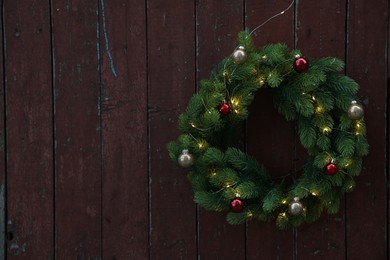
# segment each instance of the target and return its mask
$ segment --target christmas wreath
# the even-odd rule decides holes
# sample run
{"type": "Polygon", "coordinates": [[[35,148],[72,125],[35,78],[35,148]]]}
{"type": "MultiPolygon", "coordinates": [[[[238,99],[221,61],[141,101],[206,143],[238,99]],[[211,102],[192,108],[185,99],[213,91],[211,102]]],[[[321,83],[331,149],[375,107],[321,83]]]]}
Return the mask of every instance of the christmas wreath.
{"type": "Polygon", "coordinates": [[[240,224],[254,218],[263,221],[275,220],[278,227],[282,229],[292,226],[298,226],[305,222],[309,223],[319,218],[323,209],[330,213],[337,213],[342,193],[352,191],[355,186],[354,177],[358,176],[362,167],[362,157],[367,155],[369,146],[365,137],[366,128],[363,118],[363,108],[356,95],[358,88],[357,82],[340,73],[344,67],[344,63],[338,59],[330,57],[312,60],[303,57],[299,50],[290,51],[286,45],[278,43],[255,50],[250,33],[240,32],[238,36],[238,46],[231,55],[223,60],[211,74],[210,79],[201,81],[201,88],[191,99],[186,110],[179,118],[179,128],[182,133],[177,140],[168,144],[168,150],[171,158],[181,166],[189,169],[188,177],[193,186],[195,202],[206,209],[216,211],[227,211],[227,221],[231,224],[240,224]],[[254,92],[264,87],[273,88],[274,106],[286,119],[295,121],[302,146],[307,149],[308,157],[300,175],[294,178],[272,178],[257,160],[235,147],[244,121],[248,116],[248,107],[254,98],[254,92]]]}

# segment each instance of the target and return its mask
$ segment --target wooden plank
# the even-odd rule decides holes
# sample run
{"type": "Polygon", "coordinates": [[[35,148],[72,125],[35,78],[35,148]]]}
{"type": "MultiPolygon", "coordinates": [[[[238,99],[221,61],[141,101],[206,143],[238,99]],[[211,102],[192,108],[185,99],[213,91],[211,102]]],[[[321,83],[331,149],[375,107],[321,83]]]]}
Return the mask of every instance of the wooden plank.
{"type": "MultiPolygon", "coordinates": [[[[7,247],[6,246],[6,176],[5,153],[5,131],[6,133],[5,124],[5,104],[4,100],[5,94],[4,68],[3,63],[4,59],[3,46],[4,38],[2,34],[0,37],[0,74],[0,167],[1,171],[0,176],[0,259],[5,259],[7,247]]],[[[3,22],[4,16],[2,12],[0,15],[0,26],[4,31],[3,22]]]]}
{"type": "MultiPolygon", "coordinates": [[[[242,30],[243,20],[243,5],[242,1],[204,1],[197,1],[197,51],[197,78],[198,86],[201,79],[206,79],[210,77],[211,70],[216,67],[221,60],[231,54],[236,47],[237,42],[236,39],[238,32],[242,30]]],[[[226,218],[226,214],[222,213],[209,212],[200,208],[198,216],[198,259],[245,259],[245,226],[232,226],[227,223],[226,218]],[[223,244],[223,250],[220,249],[223,244]]]]}
{"type": "MultiPolygon", "coordinates": [[[[257,93],[254,103],[250,108],[250,115],[247,125],[247,147],[248,153],[256,157],[259,162],[264,164],[271,175],[275,177],[285,175],[291,172],[294,168],[294,124],[286,121],[275,109],[273,103],[272,92],[268,89],[262,89],[257,93]]],[[[247,234],[247,259],[291,259],[294,254],[294,247],[293,230],[283,232],[278,230],[274,222],[268,223],[256,221],[252,221],[248,223],[247,234]]],[[[294,9],[292,8],[282,16],[272,20],[254,33],[254,40],[257,48],[270,43],[283,42],[287,44],[291,49],[294,45],[294,9]]],[[[281,1],[266,1],[246,0],[246,27],[252,30],[272,16],[282,11],[288,7],[291,1],[287,0],[281,1]]]]}
{"type": "MultiPolygon", "coordinates": [[[[317,3],[309,2],[299,2],[297,14],[297,37],[296,41],[298,50],[299,48],[305,56],[313,58],[328,57],[336,57],[342,60],[345,60],[345,42],[346,0],[326,0],[317,3]]],[[[298,229],[297,238],[297,259],[344,259],[345,255],[345,230],[344,203],[341,204],[338,214],[332,215],[327,215],[325,211],[322,217],[316,222],[309,225],[305,225],[298,229]]],[[[304,163],[308,154],[297,139],[298,155],[299,161],[304,163]]]]}
{"type": "Polygon", "coordinates": [[[100,92],[98,64],[97,37],[98,19],[97,15],[98,5],[97,1],[89,1],[76,0],[72,1],[53,1],[53,43],[55,74],[55,123],[56,145],[56,191],[55,195],[56,217],[56,259],[101,259],[101,142],[100,110],[100,92]]]}
{"type": "Polygon", "coordinates": [[[193,202],[193,195],[191,187],[185,175],[185,170],[177,168],[168,158],[166,147],[167,143],[177,138],[179,134],[177,130],[177,117],[186,107],[189,99],[195,88],[195,42],[194,1],[171,1],[157,0],[149,2],[147,18],[148,22],[148,45],[149,111],[150,183],[150,259],[196,259],[196,208],[193,202]]]}
{"type": "Polygon", "coordinates": [[[101,72],[102,76],[102,103],[101,107],[103,134],[103,259],[148,259],[148,188],[147,123],[146,49],[145,6],[145,1],[134,0],[130,1],[117,0],[111,1],[100,0],[100,55],[102,62],[101,72]]]}
{"type": "Polygon", "coordinates": [[[48,259],[53,257],[53,175],[52,102],[50,31],[50,13],[49,2],[35,1],[22,2],[18,1],[5,1],[3,9],[6,47],[5,52],[6,93],[7,161],[7,222],[8,226],[7,259],[48,259]]]}
{"type": "Polygon", "coordinates": [[[383,0],[374,2],[370,1],[356,0],[358,1],[349,1],[348,32],[348,44],[347,73],[359,83],[361,87],[359,94],[365,105],[365,118],[367,126],[367,136],[370,146],[370,153],[364,161],[362,174],[357,180],[357,186],[354,192],[347,197],[347,259],[388,259],[386,214],[387,202],[386,197],[387,193],[386,174],[386,110],[387,76],[387,59],[386,55],[388,28],[388,1],[383,0]]]}

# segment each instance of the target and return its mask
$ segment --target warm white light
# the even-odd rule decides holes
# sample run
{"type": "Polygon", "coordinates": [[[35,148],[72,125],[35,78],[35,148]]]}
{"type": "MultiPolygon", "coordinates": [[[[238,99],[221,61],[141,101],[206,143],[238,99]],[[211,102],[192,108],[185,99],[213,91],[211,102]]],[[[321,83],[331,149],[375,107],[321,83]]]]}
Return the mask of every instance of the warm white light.
{"type": "Polygon", "coordinates": [[[322,113],[324,110],[324,108],[320,106],[317,106],[316,109],[317,114],[318,113],[322,113]]]}
{"type": "Polygon", "coordinates": [[[323,134],[327,134],[331,132],[331,128],[327,127],[324,127],[322,130],[323,134]]]}
{"type": "Polygon", "coordinates": [[[204,148],[204,144],[201,142],[199,142],[198,145],[199,149],[200,149],[204,148]]]}
{"type": "Polygon", "coordinates": [[[233,106],[237,106],[239,104],[239,100],[237,98],[233,98],[231,99],[231,103],[233,106]]]}
{"type": "Polygon", "coordinates": [[[282,213],[280,213],[279,216],[283,218],[287,217],[286,216],[286,213],[284,212],[282,213]]]}

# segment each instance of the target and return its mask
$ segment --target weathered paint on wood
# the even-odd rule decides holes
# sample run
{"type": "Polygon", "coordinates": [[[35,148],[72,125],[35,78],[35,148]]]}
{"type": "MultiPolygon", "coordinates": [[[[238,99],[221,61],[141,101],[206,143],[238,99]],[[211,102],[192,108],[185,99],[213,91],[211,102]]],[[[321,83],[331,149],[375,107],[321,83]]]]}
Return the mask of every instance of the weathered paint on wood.
{"type": "Polygon", "coordinates": [[[367,135],[370,145],[370,154],[365,158],[363,172],[357,180],[357,186],[354,192],[347,196],[347,212],[346,221],[347,243],[346,247],[348,259],[385,259],[389,257],[388,238],[388,232],[386,206],[389,202],[387,181],[389,165],[386,166],[386,145],[390,137],[386,133],[387,112],[388,96],[388,85],[386,46],[388,38],[388,1],[383,0],[372,3],[362,0],[348,1],[348,30],[347,61],[347,73],[359,83],[361,87],[360,97],[365,106],[365,118],[368,130],[367,135]]]}
{"type": "MultiPolygon", "coordinates": [[[[197,85],[200,86],[200,80],[209,78],[211,70],[224,58],[230,54],[235,47],[237,33],[243,29],[243,1],[221,1],[198,1],[196,10],[197,32],[197,85]]],[[[201,259],[245,259],[245,239],[233,239],[236,238],[245,238],[245,225],[231,226],[227,223],[225,214],[220,214],[213,212],[209,212],[199,207],[198,220],[198,257],[201,259]],[[223,246],[224,250],[217,250],[223,246]]]]}
{"type": "MultiPolygon", "coordinates": [[[[288,6],[291,0],[254,1],[207,1],[203,0],[181,1],[98,0],[92,1],[3,1],[0,70],[3,79],[0,91],[0,168],[4,170],[0,175],[0,258],[53,259],[360,259],[386,259],[389,253],[388,237],[387,150],[388,141],[386,116],[388,100],[387,93],[387,70],[388,1],[339,0],[316,3],[296,0],[294,8],[263,26],[254,35],[257,48],[267,43],[282,42],[300,49],[309,57],[335,56],[346,60],[346,73],[361,85],[361,97],[365,105],[370,154],[365,160],[362,175],[357,178],[357,189],[345,198],[345,208],[335,215],[324,215],[317,223],[281,233],[274,225],[255,221],[239,226],[229,226],[225,220],[225,215],[198,209],[192,201],[193,193],[183,170],[177,167],[167,158],[166,143],[177,137],[177,117],[186,107],[190,96],[195,92],[200,80],[208,77],[212,68],[236,48],[236,35],[243,27],[252,29],[288,6]]],[[[273,176],[285,175],[300,167],[306,158],[300,147],[293,123],[288,123],[273,108],[271,90],[261,89],[257,95],[248,121],[244,144],[248,152],[264,164],[273,176]]]]}
{"type": "Polygon", "coordinates": [[[51,78],[50,11],[48,2],[32,1],[25,3],[17,1],[8,1],[4,3],[4,37],[3,42],[4,46],[5,84],[7,148],[7,170],[7,227],[8,231],[7,252],[8,259],[35,259],[51,257],[54,248],[53,241],[53,178],[52,99],[51,78]]]}
{"type": "Polygon", "coordinates": [[[55,163],[55,240],[56,244],[55,257],[59,259],[101,259],[101,224],[102,212],[101,208],[102,186],[101,130],[100,113],[100,86],[98,57],[99,53],[97,48],[98,8],[97,2],[75,0],[73,1],[53,1],[53,43],[55,78],[54,84],[55,98],[55,136],[56,140],[55,155],[56,159],[55,163]]]}
{"type": "Polygon", "coordinates": [[[99,4],[100,32],[101,82],[102,86],[101,101],[103,165],[103,189],[102,193],[103,225],[103,259],[148,259],[148,160],[147,151],[148,147],[147,124],[147,109],[146,45],[145,10],[144,1],[135,0],[131,1],[116,0],[112,1],[101,0],[99,4]]]}

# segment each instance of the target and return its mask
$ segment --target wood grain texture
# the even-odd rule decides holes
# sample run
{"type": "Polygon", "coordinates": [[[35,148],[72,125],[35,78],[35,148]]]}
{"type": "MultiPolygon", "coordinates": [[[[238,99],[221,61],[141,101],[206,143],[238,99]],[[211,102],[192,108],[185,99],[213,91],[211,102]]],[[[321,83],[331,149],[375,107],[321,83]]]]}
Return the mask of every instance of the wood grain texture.
{"type": "MultiPolygon", "coordinates": [[[[268,89],[260,89],[256,95],[254,103],[250,108],[250,115],[247,125],[247,147],[248,153],[254,156],[258,161],[264,165],[272,176],[282,176],[287,174],[294,170],[295,159],[294,134],[294,125],[290,122],[286,122],[284,118],[277,112],[273,105],[272,90],[268,89]]],[[[252,221],[248,223],[247,232],[247,259],[291,259],[294,254],[294,238],[292,230],[284,232],[278,230],[274,222],[267,223],[256,221],[252,221]]],[[[294,7],[282,16],[271,21],[262,27],[254,33],[254,41],[257,48],[267,44],[279,42],[285,42],[291,49],[294,45],[294,7]]],[[[291,1],[264,1],[246,0],[246,27],[252,30],[272,16],[282,11],[288,7],[291,1]]]]}
{"type": "Polygon", "coordinates": [[[53,38],[55,77],[55,123],[56,145],[56,191],[55,195],[56,217],[56,259],[101,259],[101,219],[102,215],[101,210],[102,183],[101,178],[101,145],[99,69],[97,43],[97,28],[99,28],[97,12],[98,6],[96,1],[88,1],[77,0],[73,1],[53,1],[53,38]]]}
{"type": "Polygon", "coordinates": [[[193,193],[190,185],[185,176],[186,171],[173,164],[169,159],[166,147],[167,143],[178,136],[177,125],[178,115],[183,112],[191,95],[195,92],[195,25],[194,12],[195,6],[193,1],[183,1],[177,0],[171,1],[157,0],[149,2],[148,9],[148,68],[149,118],[150,194],[150,259],[193,259],[196,255],[196,207],[193,201],[193,193]]]}
{"type": "Polygon", "coordinates": [[[7,248],[8,259],[29,259],[50,258],[53,254],[53,201],[52,197],[53,177],[52,102],[51,77],[50,35],[49,4],[36,1],[24,2],[14,1],[7,1],[4,5],[5,38],[7,45],[5,49],[6,57],[6,86],[7,120],[6,124],[7,128],[7,218],[9,237],[7,248]]]}
{"type": "Polygon", "coordinates": [[[103,253],[102,259],[148,259],[148,190],[147,123],[146,46],[145,8],[144,1],[135,0],[129,1],[115,0],[113,1],[100,1],[99,15],[100,19],[100,48],[102,83],[101,108],[103,132],[103,253]]]}
{"type": "Polygon", "coordinates": [[[361,175],[357,180],[357,185],[355,191],[347,196],[347,243],[346,247],[348,259],[385,259],[389,256],[386,238],[388,228],[386,224],[388,216],[383,212],[388,204],[386,178],[386,137],[386,96],[388,92],[386,49],[387,35],[388,1],[383,0],[372,2],[359,0],[357,1],[349,1],[347,65],[347,73],[361,85],[359,95],[365,107],[365,119],[367,126],[367,136],[370,146],[370,152],[364,161],[364,167],[361,175]]]}
{"type": "MultiPolygon", "coordinates": [[[[296,41],[298,49],[302,51],[303,55],[311,58],[334,57],[344,60],[346,53],[345,49],[346,33],[346,0],[326,0],[316,3],[304,1],[300,1],[297,10],[297,37],[296,41]]],[[[297,232],[297,259],[345,259],[345,228],[344,203],[341,203],[338,214],[330,215],[324,212],[320,220],[312,224],[300,227],[297,232]]],[[[302,158],[298,161],[304,162],[307,156],[307,152],[301,145],[299,140],[297,140],[297,157],[302,158]]]]}
{"type": "MultiPolygon", "coordinates": [[[[197,13],[196,17],[197,25],[197,86],[201,79],[209,79],[211,70],[223,59],[231,54],[236,47],[236,39],[238,32],[243,29],[243,1],[203,1],[197,1],[197,13]]],[[[198,217],[198,257],[201,259],[245,259],[245,225],[235,226],[229,225],[226,220],[226,213],[209,212],[200,207],[198,217]],[[222,246],[225,250],[219,250],[222,246]]]]}

